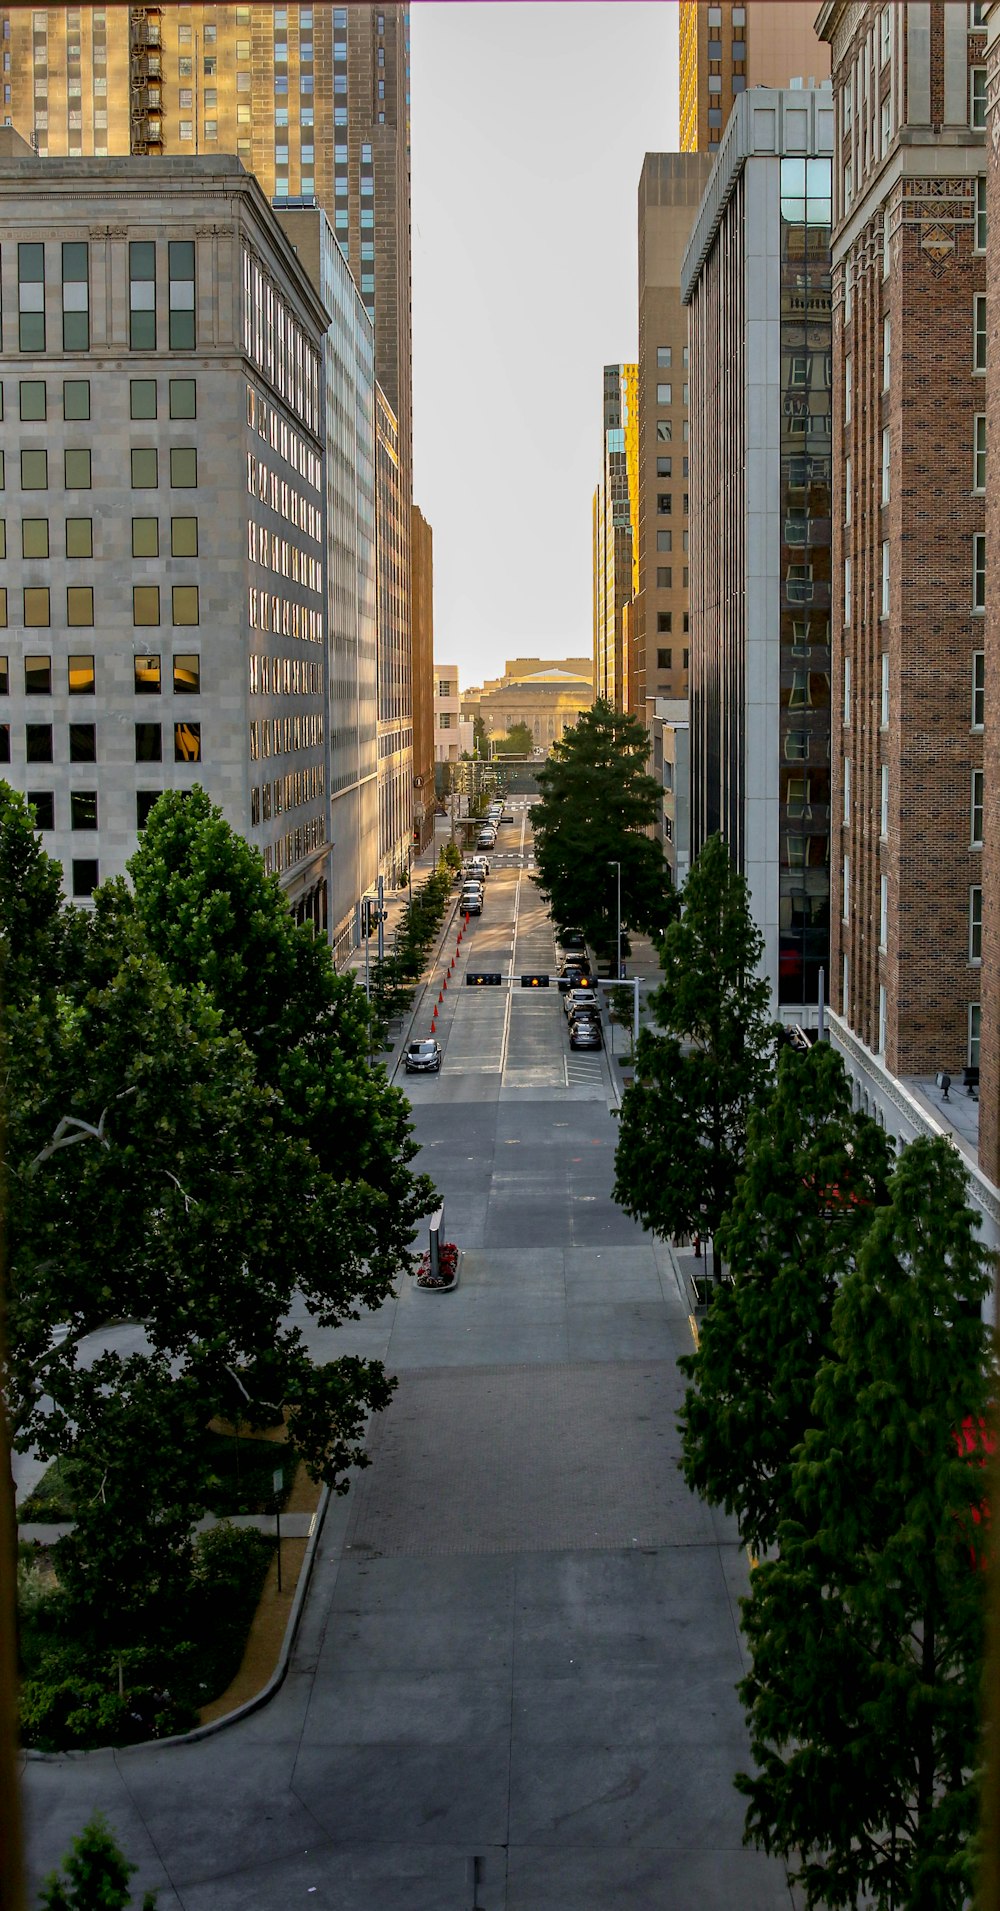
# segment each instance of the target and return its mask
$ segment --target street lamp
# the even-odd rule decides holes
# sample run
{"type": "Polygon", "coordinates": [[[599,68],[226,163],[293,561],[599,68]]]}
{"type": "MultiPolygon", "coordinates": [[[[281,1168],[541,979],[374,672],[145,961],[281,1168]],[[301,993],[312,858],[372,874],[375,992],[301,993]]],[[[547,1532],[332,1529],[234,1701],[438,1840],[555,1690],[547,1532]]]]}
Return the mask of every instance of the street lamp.
{"type": "Polygon", "coordinates": [[[621,953],[621,866],[620,862],[609,858],[609,866],[616,867],[617,915],[617,946],[616,981],[620,981],[622,972],[621,953]]]}

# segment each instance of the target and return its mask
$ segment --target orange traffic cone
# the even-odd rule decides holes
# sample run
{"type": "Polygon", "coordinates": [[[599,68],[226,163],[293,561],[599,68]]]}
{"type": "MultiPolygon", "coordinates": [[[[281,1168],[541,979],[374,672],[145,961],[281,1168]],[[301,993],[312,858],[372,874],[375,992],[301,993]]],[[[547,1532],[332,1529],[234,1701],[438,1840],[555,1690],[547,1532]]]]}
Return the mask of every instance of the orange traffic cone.
{"type": "Polygon", "coordinates": [[[443,991],[439,990],[438,1004],[440,1005],[443,1000],[443,991]]]}

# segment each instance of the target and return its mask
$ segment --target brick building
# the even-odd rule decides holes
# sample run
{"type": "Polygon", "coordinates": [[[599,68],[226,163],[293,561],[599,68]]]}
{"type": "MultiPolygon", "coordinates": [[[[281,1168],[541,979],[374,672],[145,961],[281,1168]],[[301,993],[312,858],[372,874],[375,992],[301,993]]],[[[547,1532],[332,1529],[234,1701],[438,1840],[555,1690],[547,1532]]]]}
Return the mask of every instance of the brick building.
{"type": "Polygon", "coordinates": [[[851,6],[837,0],[823,8],[819,28],[832,44],[837,125],[834,255],[834,514],[832,992],[834,1035],[866,1096],[891,1120],[892,1078],[925,1078],[978,1061],[981,921],[985,429],[982,331],[985,266],[984,40],[968,8],[851,6]]]}

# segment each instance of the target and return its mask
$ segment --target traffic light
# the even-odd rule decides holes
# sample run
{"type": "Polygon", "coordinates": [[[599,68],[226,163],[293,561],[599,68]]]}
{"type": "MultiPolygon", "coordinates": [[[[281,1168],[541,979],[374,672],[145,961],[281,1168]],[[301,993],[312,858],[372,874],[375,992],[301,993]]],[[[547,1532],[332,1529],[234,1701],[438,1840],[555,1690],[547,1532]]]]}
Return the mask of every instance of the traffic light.
{"type": "Polygon", "coordinates": [[[521,988],[547,988],[551,985],[548,973],[526,973],[521,975],[520,984],[521,988]]]}

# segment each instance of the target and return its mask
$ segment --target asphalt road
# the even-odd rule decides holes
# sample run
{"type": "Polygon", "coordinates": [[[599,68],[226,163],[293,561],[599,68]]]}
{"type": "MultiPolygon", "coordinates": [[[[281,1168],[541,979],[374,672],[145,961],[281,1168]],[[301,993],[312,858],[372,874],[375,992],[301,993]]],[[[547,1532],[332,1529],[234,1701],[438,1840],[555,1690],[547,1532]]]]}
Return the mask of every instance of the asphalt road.
{"type": "MultiPolygon", "coordinates": [[[[422,1293],[406,1278],[396,1299],[335,1338],[342,1350],[382,1356],[400,1380],[392,1406],[372,1430],[372,1464],[330,1512],[289,1677],[273,1703],[247,1721],[201,1744],[29,1762],[24,1777],[34,1879],[54,1863],[93,1808],[103,1808],[165,1911],[281,1911],[300,1902],[350,1911],[788,1911],[791,1900],[780,1866],[741,1846],[742,1807],[731,1780],[749,1757],[734,1686],[743,1669],[736,1611],[747,1568],[731,1527],[686,1492],[676,1466],[677,1353],[692,1345],[688,1313],[671,1255],[623,1216],[610,1200],[616,1127],[607,1055],[571,1056],[557,992],[465,987],[464,967],[519,971],[554,967],[552,931],[530,878],[531,830],[523,811],[501,832],[483,914],[463,936],[439,1013],[442,1074],[409,1081],[422,1160],[445,1198],[446,1234],[464,1249],[460,1286],[450,1294],[422,1293]]],[[[445,969],[416,1017],[422,1034],[445,969]]]]}

